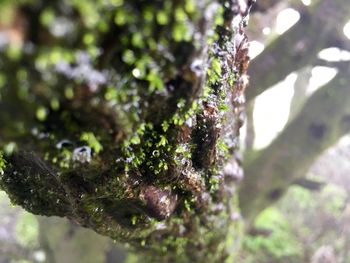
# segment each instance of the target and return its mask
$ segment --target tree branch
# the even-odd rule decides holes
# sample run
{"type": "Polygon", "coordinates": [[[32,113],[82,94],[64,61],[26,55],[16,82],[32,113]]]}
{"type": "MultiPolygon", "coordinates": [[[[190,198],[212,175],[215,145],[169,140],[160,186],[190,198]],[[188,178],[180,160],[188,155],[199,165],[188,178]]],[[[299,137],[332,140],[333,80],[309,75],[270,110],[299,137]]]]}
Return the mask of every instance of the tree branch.
{"type": "Polygon", "coordinates": [[[290,109],[288,119],[289,123],[296,116],[297,116],[302,107],[307,99],[307,95],[306,94],[310,78],[311,78],[312,74],[312,67],[309,66],[300,70],[299,70],[297,78],[294,85],[294,92],[290,105],[290,109]]]}
{"type": "Polygon", "coordinates": [[[300,113],[268,147],[260,152],[255,159],[246,164],[246,177],[240,189],[241,206],[243,214],[246,218],[251,220],[263,209],[272,203],[279,199],[288,186],[298,178],[304,176],[311,165],[322,152],[333,145],[336,141],[350,130],[350,90],[348,84],[350,80],[348,70],[341,72],[329,83],[315,92],[306,103],[300,113]]]}
{"type": "Polygon", "coordinates": [[[350,11],[347,0],[339,0],[333,1],[323,0],[308,12],[301,13],[301,17],[298,23],[280,37],[273,42],[258,56],[252,61],[249,68],[250,78],[250,87],[246,93],[247,101],[249,101],[286,77],[291,73],[305,66],[312,64],[318,52],[328,46],[330,37],[336,32],[339,36],[339,25],[345,24],[350,15],[350,11]]]}
{"type": "Polygon", "coordinates": [[[324,182],[320,182],[318,181],[312,180],[305,178],[299,178],[294,181],[293,184],[300,186],[311,191],[318,191],[324,187],[325,185],[325,183],[324,182]]]}
{"type": "Polygon", "coordinates": [[[17,56],[7,51],[0,54],[10,60],[9,64],[0,59],[0,72],[9,79],[0,90],[2,96],[14,92],[15,102],[1,103],[0,120],[5,120],[6,132],[0,131],[0,144],[5,145],[10,141],[15,141],[18,150],[4,156],[6,166],[0,178],[0,187],[7,192],[11,200],[34,214],[66,217],[80,225],[119,241],[131,244],[136,251],[144,254],[143,260],[151,262],[198,262],[210,256],[212,262],[224,262],[234,251],[231,240],[239,225],[231,219],[236,210],[234,179],[242,176],[241,165],[235,155],[238,148],[238,136],[242,121],[244,101],[243,93],[247,83],[248,45],[243,30],[243,22],[251,9],[244,1],[230,0],[205,1],[163,0],[144,1],[130,0],[115,5],[109,1],[65,2],[51,6],[51,2],[29,3],[24,13],[35,11],[36,17],[27,16],[27,41],[31,41],[31,49],[18,50],[17,56]],[[73,27],[63,34],[56,34],[52,27],[57,23],[56,18],[65,18],[73,27]],[[10,137],[13,126],[19,127],[23,141],[10,137]],[[46,20],[40,19],[48,9],[53,11],[53,18],[46,20]],[[11,104],[20,115],[14,120],[11,104]],[[228,169],[223,166],[232,157],[228,169]],[[28,60],[27,51],[34,58],[28,60]]]}
{"type": "Polygon", "coordinates": [[[348,61],[329,61],[321,59],[317,59],[315,62],[315,65],[320,66],[328,67],[333,68],[335,68],[339,70],[343,70],[349,68],[350,68],[350,62],[348,61]]]}

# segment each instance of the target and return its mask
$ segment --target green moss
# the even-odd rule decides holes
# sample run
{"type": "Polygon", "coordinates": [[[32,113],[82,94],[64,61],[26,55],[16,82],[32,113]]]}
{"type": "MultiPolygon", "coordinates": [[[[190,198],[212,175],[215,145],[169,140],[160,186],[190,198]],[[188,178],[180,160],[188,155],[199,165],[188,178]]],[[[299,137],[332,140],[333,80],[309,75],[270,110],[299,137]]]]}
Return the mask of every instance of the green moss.
{"type": "Polygon", "coordinates": [[[52,24],[53,23],[54,23],[55,18],[55,14],[53,10],[50,8],[45,9],[41,14],[40,17],[40,21],[43,25],[48,26],[52,24]]]}
{"type": "MultiPolygon", "coordinates": [[[[6,155],[10,155],[14,153],[17,149],[18,151],[18,145],[14,142],[8,142],[10,143],[6,143],[3,148],[4,152],[6,155]]],[[[1,157],[0,159],[1,161],[1,157]]]]}
{"type": "Polygon", "coordinates": [[[4,158],[3,157],[3,152],[0,151],[0,174],[1,176],[4,172],[5,167],[6,169],[6,162],[4,158]]]}
{"type": "Polygon", "coordinates": [[[219,139],[217,145],[218,149],[223,156],[228,157],[230,154],[230,149],[224,141],[223,139],[219,139]]]}
{"type": "Polygon", "coordinates": [[[158,91],[163,91],[164,89],[164,84],[162,79],[158,72],[154,69],[153,69],[147,74],[146,78],[149,82],[149,92],[151,92],[151,93],[157,90],[158,91]]]}
{"type": "Polygon", "coordinates": [[[166,11],[165,10],[162,10],[158,11],[156,15],[156,19],[159,25],[166,25],[169,21],[169,17],[166,11]]]}
{"type": "Polygon", "coordinates": [[[191,159],[191,151],[188,146],[187,144],[178,144],[176,148],[175,153],[183,155],[185,158],[190,159],[191,159]]]}
{"type": "Polygon", "coordinates": [[[36,116],[39,121],[44,121],[46,119],[48,112],[46,108],[42,106],[38,108],[36,112],[36,116]]]}
{"type": "Polygon", "coordinates": [[[95,152],[97,154],[103,150],[103,146],[102,145],[92,132],[83,132],[80,137],[81,140],[87,142],[90,148],[92,148],[95,152]]]}
{"type": "MultiPolygon", "coordinates": [[[[0,72],[0,90],[5,86],[7,79],[6,75],[5,75],[0,72]]],[[[1,101],[1,96],[0,99],[1,101]]]]}
{"type": "Polygon", "coordinates": [[[195,116],[196,114],[200,109],[200,107],[198,101],[194,101],[188,109],[187,107],[186,109],[184,100],[180,100],[177,105],[178,107],[178,112],[177,112],[172,116],[171,121],[174,125],[179,126],[183,125],[189,118],[195,116]]]}
{"type": "Polygon", "coordinates": [[[67,87],[64,91],[64,94],[67,99],[73,99],[74,97],[74,91],[71,87],[67,87]]]}

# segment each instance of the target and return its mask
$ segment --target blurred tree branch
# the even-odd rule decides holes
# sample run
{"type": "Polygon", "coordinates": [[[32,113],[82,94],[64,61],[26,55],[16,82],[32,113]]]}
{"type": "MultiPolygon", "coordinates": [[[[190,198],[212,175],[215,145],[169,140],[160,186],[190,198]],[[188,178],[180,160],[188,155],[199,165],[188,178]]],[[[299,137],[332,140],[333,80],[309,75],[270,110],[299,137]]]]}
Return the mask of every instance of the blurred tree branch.
{"type": "Polygon", "coordinates": [[[298,178],[304,176],[311,165],[322,152],[334,144],[341,137],[350,131],[350,90],[348,84],[350,80],[348,70],[341,70],[333,80],[315,92],[308,100],[298,116],[291,122],[287,126],[275,140],[265,149],[258,153],[256,157],[245,165],[246,177],[242,184],[240,191],[241,208],[244,216],[248,219],[253,219],[260,211],[280,198],[285,190],[298,178]]]}
{"type": "Polygon", "coordinates": [[[245,147],[245,151],[248,152],[252,152],[254,149],[255,134],[254,121],[254,104],[255,106],[254,100],[247,105],[246,110],[246,130],[245,147]]]}
{"type": "MultiPolygon", "coordinates": [[[[252,61],[249,68],[250,76],[250,87],[246,93],[247,101],[251,100],[264,91],[285,78],[292,72],[296,71],[305,66],[314,64],[317,56],[318,52],[325,48],[329,47],[331,38],[333,44],[336,43],[335,36],[340,39],[344,38],[342,28],[338,25],[344,25],[350,15],[350,10],[348,7],[348,1],[344,0],[338,0],[332,1],[324,0],[312,6],[310,10],[306,9],[300,13],[301,16],[299,22],[281,36],[267,46],[265,50],[252,61]]],[[[347,43],[345,40],[341,43],[347,43]]]]}
{"type": "Polygon", "coordinates": [[[335,1],[319,1],[308,10],[299,10],[301,15],[300,21],[284,34],[271,43],[259,56],[252,61],[249,69],[251,73],[250,86],[246,93],[248,102],[252,100],[258,95],[283,79],[292,72],[306,68],[300,73],[296,84],[294,97],[291,106],[290,122],[272,144],[265,149],[253,154],[249,154],[248,159],[245,164],[246,170],[246,177],[240,189],[241,206],[243,213],[248,219],[252,219],[263,209],[278,199],[290,184],[297,183],[313,188],[317,186],[312,182],[306,181],[302,178],[317,157],[326,149],[331,146],[343,135],[349,131],[349,101],[350,92],[346,85],[349,80],[347,76],[349,69],[349,62],[345,61],[335,62],[329,62],[317,58],[317,54],[323,49],[337,44],[343,48],[349,45],[345,39],[342,30],[338,25],[344,25],[350,15],[350,11],[347,7],[347,1],[339,0],[335,1]],[[310,78],[311,65],[320,65],[337,68],[339,72],[336,78],[316,92],[305,103],[305,81],[310,78]]]}
{"type": "Polygon", "coordinates": [[[311,191],[319,191],[321,189],[325,186],[325,183],[305,178],[299,178],[294,181],[293,184],[298,185],[302,187],[311,191]]]}
{"type": "Polygon", "coordinates": [[[345,69],[345,70],[350,67],[350,62],[348,61],[330,61],[319,59],[318,58],[315,62],[315,65],[320,66],[328,67],[333,68],[337,68],[335,69],[341,70],[345,69]]]}
{"type": "Polygon", "coordinates": [[[306,95],[309,82],[312,75],[312,67],[308,66],[298,71],[298,75],[294,85],[294,92],[291,103],[290,104],[290,110],[288,118],[289,121],[293,120],[298,114],[307,99],[306,95]]]}

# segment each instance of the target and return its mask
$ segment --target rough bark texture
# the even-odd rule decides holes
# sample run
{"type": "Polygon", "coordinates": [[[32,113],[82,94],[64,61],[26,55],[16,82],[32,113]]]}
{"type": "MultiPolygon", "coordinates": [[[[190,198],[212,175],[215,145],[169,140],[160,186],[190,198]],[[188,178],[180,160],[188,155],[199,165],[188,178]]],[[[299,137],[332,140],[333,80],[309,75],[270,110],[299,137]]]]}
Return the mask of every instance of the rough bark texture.
{"type": "Polygon", "coordinates": [[[33,4],[13,4],[16,16],[9,28],[17,33],[18,38],[8,37],[7,44],[1,47],[0,71],[1,75],[0,104],[0,145],[6,154],[0,158],[0,185],[9,195],[13,203],[20,205],[34,214],[66,217],[80,225],[90,228],[101,234],[131,245],[136,251],[144,253],[143,262],[197,262],[210,258],[210,262],[224,262],[236,250],[240,234],[234,179],[242,176],[239,160],[235,156],[237,149],[238,131],[242,123],[243,92],[247,82],[245,74],[248,62],[246,39],[242,30],[251,3],[246,4],[242,1],[179,1],[171,0],[135,1],[100,1],[37,1],[33,4]],[[58,23],[65,26],[57,28],[58,23]]]}

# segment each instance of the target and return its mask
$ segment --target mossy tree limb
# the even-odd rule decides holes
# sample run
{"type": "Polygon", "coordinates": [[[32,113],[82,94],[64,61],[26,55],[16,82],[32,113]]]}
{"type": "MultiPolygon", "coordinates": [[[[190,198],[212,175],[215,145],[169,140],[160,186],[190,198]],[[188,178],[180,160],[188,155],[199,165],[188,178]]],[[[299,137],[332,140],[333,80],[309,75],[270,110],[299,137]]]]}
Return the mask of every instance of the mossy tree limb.
{"type": "Polygon", "coordinates": [[[22,42],[15,43],[11,40],[1,51],[0,72],[5,80],[0,90],[0,120],[5,124],[0,133],[0,145],[5,153],[5,167],[0,179],[1,188],[7,192],[12,201],[35,214],[66,217],[80,225],[130,245],[136,251],[144,254],[144,260],[152,262],[199,262],[210,256],[213,263],[228,260],[237,247],[240,236],[238,214],[234,179],[241,176],[240,162],[236,158],[238,131],[242,123],[243,92],[247,83],[246,72],[248,63],[246,39],[242,30],[250,6],[241,1],[173,1],[93,1],[40,1],[20,4],[13,2],[15,21],[25,21],[11,26],[22,33],[22,42]],[[65,25],[64,29],[55,27],[61,23],[65,25]],[[229,160],[229,169],[222,169],[229,160]]]}

